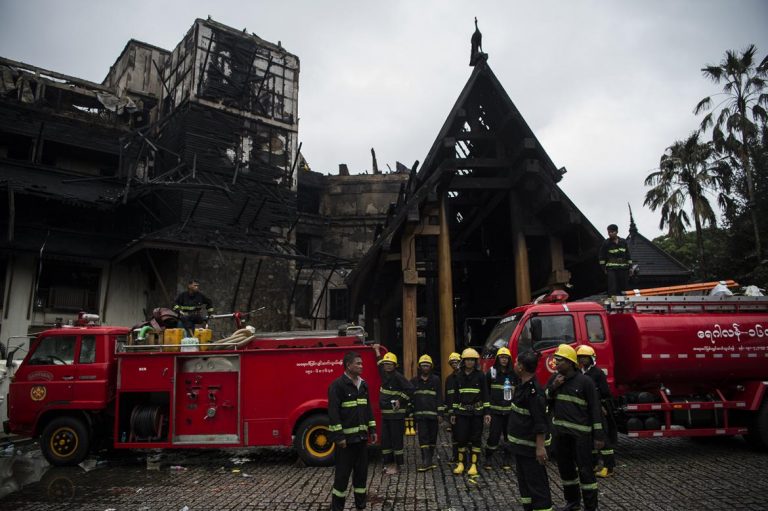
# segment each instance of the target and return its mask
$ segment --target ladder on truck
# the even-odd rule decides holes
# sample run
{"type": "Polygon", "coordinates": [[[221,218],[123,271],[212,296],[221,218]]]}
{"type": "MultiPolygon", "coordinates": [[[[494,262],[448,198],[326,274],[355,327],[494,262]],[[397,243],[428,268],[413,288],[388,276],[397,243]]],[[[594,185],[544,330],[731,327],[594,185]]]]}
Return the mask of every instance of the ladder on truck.
{"type": "Polygon", "coordinates": [[[720,284],[730,288],[739,287],[739,284],[732,280],[711,282],[625,291],[606,303],[610,310],[638,312],[667,313],[691,313],[768,312],[768,296],[712,296],[699,294],[708,292],[716,286],[720,284]]]}

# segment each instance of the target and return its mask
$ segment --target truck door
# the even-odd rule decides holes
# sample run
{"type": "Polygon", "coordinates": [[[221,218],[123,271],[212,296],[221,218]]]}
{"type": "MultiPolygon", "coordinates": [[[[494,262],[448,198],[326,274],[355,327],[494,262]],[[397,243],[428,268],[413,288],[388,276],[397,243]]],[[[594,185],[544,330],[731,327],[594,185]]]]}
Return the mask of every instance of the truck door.
{"type": "Polygon", "coordinates": [[[73,387],[76,375],[75,357],[78,337],[74,335],[51,335],[42,338],[35,344],[24,362],[17,371],[10,392],[10,401],[13,411],[9,410],[9,416],[13,416],[15,422],[25,429],[33,426],[39,414],[48,408],[69,406],[73,397],[73,387]]]}
{"type": "Polygon", "coordinates": [[[568,313],[561,313],[559,314],[538,314],[527,318],[517,339],[517,353],[533,350],[541,352],[541,360],[537,374],[540,384],[545,385],[552,374],[556,372],[553,358],[553,354],[557,346],[564,343],[574,345],[576,341],[574,314],[568,313]],[[542,332],[541,341],[534,343],[530,325],[534,319],[541,322],[542,332]]]}
{"type": "Polygon", "coordinates": [[[605,372],[609,386],[614,393],[614,361],[611,344],[608,341],[607,330],[604,315],[599,313],[580,313],[583,328],[581,330],[583,337],[579,339],[581,344],[586,344],[590,346],[595,350],[596,356],[596,365],[605,372]]]}

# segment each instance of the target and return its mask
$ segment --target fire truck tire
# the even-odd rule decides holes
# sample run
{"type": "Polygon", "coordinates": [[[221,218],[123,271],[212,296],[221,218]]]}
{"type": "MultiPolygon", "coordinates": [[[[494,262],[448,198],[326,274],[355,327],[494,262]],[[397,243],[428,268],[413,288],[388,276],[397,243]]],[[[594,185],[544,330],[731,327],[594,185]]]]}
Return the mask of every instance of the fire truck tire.
{"type": "Polygon", "coordinates": [[[763,401],[761,408],[757,411],[753,420],[749,428],[749,431],[745,438],[749,444],[756,448],[764,450],[768,450],[768,396],[763,401]]]}
{"type": "Polygon", "coordinates": [[[294,446],[299,456],[306,465],[311,466],[331,466],[334,462],[334,458],[335,444],[331,441],[328,427],[330,422],[327,414],[318,413],[310,416],[303,420],[298,427],[294,439],[294,446]]]}
{"type": "Polygon", "coordinates": [[[63,416],[51,420],[44,428],[40,440],[41,450],[46,459],[54,466],[70,466],[77,465],[85,459],[89,451],[90,445],[90,437],[88,429],[82,420],[73,417],[63,416]]]}

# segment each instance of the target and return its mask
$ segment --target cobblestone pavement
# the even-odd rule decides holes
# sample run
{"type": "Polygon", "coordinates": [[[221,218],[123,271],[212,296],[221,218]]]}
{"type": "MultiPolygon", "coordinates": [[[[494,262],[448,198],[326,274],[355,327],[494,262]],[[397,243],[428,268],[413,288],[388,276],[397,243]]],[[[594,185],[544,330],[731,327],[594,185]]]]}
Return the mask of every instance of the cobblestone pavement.
{"type": "MultiPolygon", "coordinates": [[[[333,468],[301,468],[294,453],[286,449],[264,449],[245,451],[174,451],[164,454],[160,461],[147,463],[147,452],[133,452],[110,456],[107,460],[88,459],[83,467],[49,468],[41,459],[38,451],[30,446],[24,454],[0,459],[0,510],[35,511],[84,509],[97,511],[150,510],[188,511],[241,509],[254,510],[324,510],[329,508],[333,468]]],[[[631,440],[621,437],[618,448],[618,468],[614,478],[599,481],[601,510],[765,510],[768,499],[768,453],[754,452],[738,438],[696,441],[685,439],[631,440]]],[[[403,510],[447,511],[520,509],[514,472],[482,470],[478,485],[470,485],[464,477],[454,476],[445,460],[450,451],[443,434],[439,452],[441,462],[438,470],[419,474],[415,469],[415,437],[406,438],[407,466],[398,476],[383,476],[380,459],[372,460],[369,471],[369,508],[376,511],[403,510]]],[[[562,489],[555,465],[549,464],[549,475],[555,504],[562,505],[562,489]]]]}

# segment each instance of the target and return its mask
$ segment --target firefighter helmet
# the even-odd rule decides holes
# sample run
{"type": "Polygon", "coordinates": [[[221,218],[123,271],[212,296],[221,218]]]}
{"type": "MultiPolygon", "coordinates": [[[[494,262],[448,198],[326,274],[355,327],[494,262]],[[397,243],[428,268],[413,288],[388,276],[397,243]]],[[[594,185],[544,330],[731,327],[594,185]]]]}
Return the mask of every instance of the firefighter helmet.
{"type": "Polygon", "coordinates": [[[379,364],[381,364],[387,362],[394,364],[396,367],[397,363],[397,358],[395,354],[391,352],[387,352],[382,358],[379,362],[379,364]]]}
{"type": "Polygon", "coordinates": [[[506,356],[511,358],[511,353],[509,349],[505,347],[500,347],[502,348],[499,348],[496,354],[496,357],[502,356],[506,356]]]}
{"type": "Polygon", "coordinates": [[[419,365],[425,363],[430,365],[434,365],[432,359],[428,354],[424,354],[418,359],[418,363],[419,365]]]}
{"type": "Polygon", "coordinates": [[[449,357],[449,362],[455,361],[459,361],[461,360],[461,356],[460,354],[456,352],[452,352],[449,357]]]}
{"type": "Polygon", "coordinates": [[[471,348],[467,348],[462,352],[461,357],[463,359],[471,358],[475,359],[479,359],[480,357],[478,353],[475,349],[471,348]]]}
{"type": "Polygon", "coordinates": [[[573,363],[578,365],[576,350],[568,344],[560,344],[554,354],[555,357],[559,357],[567,359],[573,363]]]}
{"type": "Polygon", "coordinates": [[[594,350],[591,346],[586,345],[582,345],[578,347],[577,352],[576,351],[577,356],[586,356],[595,357],[596,355],[595,351],[594,350]]]}

